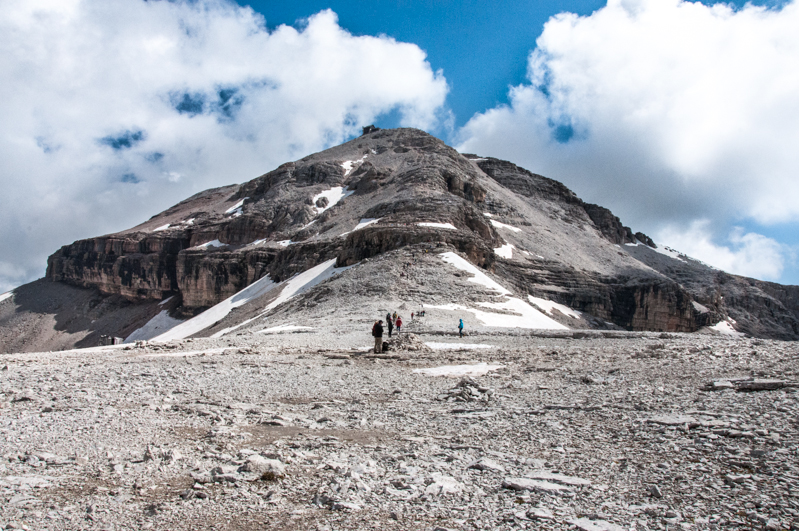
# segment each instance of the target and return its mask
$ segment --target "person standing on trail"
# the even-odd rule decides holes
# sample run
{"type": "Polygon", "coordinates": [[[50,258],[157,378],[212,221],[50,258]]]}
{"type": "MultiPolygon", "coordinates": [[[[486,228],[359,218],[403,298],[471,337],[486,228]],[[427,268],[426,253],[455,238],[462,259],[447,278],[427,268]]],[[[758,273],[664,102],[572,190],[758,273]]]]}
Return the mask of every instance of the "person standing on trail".
{"type": "Polygon", "coordinates": [[[382,353],[382,339],[383,331],[382,320],[379,320],[373,324],[372,334],[375,339],[374,352],[376,354],[382,353]]]}
{"type": "Polygon", "coordinates": [[[393,320],[396,321],[397,317],[398,317],[396,312],[394,312],[392,318],[393,316],[393,320]]]}
{"type": "Polygon", "coordinates": [[[464,324],[462,318],[461,320],[460,318],[458,327],[459,331],[459,337],[463,338],[463,332],[464,324]]]}
{"type": "Polygon", "coordinates": [[[401,332],[402,320],[400,316],[397,316],[395,323],[397,331],[397,333],[399,336],[401,332]]]}
{"type": "Polygon", "coordinates": [[[411,314],[411,318],[413,321],[414,317],[414,312],[412,312],[411,314]]]}
{"type": "Polygon", "coordinates": [[[390,314],[387,314],[386,319],[388,331],[388,337],[390,338],[392,337],[392,333],[394,326],[394,324],[390,314]]]}

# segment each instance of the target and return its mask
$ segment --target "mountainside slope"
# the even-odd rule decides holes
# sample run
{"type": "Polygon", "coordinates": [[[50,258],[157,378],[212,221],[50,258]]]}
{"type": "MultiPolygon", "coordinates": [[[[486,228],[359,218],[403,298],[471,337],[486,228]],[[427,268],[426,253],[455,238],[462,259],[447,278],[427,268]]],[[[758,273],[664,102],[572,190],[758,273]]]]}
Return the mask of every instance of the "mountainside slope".
{"type": "MultiPolygon", "coordinates": [[[[494,276],[517,299],[530,302],[528,296],[561,304],[584,314],[572,327],[688,332],[719,323],[753,335],[786,339],[799,338],[799,289],[728,275],[678,255],[668,256],[643,234],[635,234],[605,208],[583,202],[565,186],[504,161],[461,154],[426,133],[411,128],[372,132],[346,143],[281,166],[249,182],[201,192],[127,231],[79,241],[61,248],[48,259],[47,280],[97,291],[107,297],[149,305],[172,296],[173,317],[188,318],[224,301],[262,278],[279,285],[298,274],[330,261],[337,267],[365,268],[365,259],[401,250],[418,253],[435,248],[437,254],[453,253],[494,276]]],[[[452,284],[440,265],[430,270],[431,280],[413,287],[408,296],[432,300],[452,284]]],[[[324,311],[332,315],[342,302],[319,287],[309,288],[324,311]]],[[[386,270],[372,273],[389,287],[403,283],[386,270]]],[[[15,311],[24,311],[25,299],[19,288],[5,304],[15,304],[15,311]]],[[[112,326],[104,333],[128,337],[130,330],[112,326]]]]}

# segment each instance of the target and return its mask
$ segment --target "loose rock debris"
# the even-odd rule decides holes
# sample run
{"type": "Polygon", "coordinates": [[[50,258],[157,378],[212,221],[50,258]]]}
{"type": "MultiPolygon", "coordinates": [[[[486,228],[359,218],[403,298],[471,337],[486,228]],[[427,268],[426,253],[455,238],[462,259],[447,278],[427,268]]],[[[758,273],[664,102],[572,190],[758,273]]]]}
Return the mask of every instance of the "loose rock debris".
{"type": "Polygon", "coordinates": [[[143,357],[140,349],[99,352],[74,351],[4,356],[0,404],[0,527],[11,529],[218,529],[260,529],[515,530],[796,529],[799,518],[799,401],[796,387],[783,386],[758,392],[735,392],[740,382],[795,381],[797,344],[760,340],[756,356],[751,341],[673,334],[667,340],[656,335],[588,339],[491,336],[496,348],[479,352],[419,351],[399,359],[369,359],[353,352],[341,359],[307,348],[265,350],[245,337],[170,344],[169,357],[143,357]],[[413,371],[419,367],[476,366],[480,362],[497,368],[479,375],[438,378],[413,371]],[[705,382],[731,383],[727,391],[705,391],[705,382]],[[659,344],[660,359],[639,356],[659,344]]]}

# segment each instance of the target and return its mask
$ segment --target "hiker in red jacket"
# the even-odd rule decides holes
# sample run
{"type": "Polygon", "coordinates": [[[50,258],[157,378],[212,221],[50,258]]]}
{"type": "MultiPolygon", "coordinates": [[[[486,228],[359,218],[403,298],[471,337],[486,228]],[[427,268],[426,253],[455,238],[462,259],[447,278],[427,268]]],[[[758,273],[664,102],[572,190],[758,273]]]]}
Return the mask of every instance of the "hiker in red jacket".
{"type": "Polygon", "coordinates": [[[395,324],[397,332],[397,335],[400,335],[402,323],[402,320],[400,316],[397,316],[396,321],[395,319],[395,324]]]}

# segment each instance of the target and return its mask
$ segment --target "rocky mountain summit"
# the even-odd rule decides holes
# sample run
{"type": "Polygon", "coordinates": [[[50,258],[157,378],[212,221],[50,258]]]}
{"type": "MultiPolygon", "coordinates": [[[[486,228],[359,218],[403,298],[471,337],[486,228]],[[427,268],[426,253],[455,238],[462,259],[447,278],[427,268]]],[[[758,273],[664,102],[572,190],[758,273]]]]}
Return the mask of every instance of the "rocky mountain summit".
{"type": "MultiPolygon", "coordinates": [[[[246,183],[207,190],[189,198],[129,230],[67,244],[49,258],[46,279],[16,289],[0,303],[0,351],[23,351],[96,345],[100,335],[129,338],[149,322],[161,330],[199,316],[260,281],[264,292],[246,300],[247,307],[263,308],[281,292],[292,278],[325,264],[348,275],[328,275],[299,289],[327,316],[342,305],[337,284],[346,285],[351,302],[361,304],[360,316],[366,319],[370,300],[405,302],[416,308],[438,304],[442,312],[473,312],[480,326],[495,327],[495,320],[481,318],[479,306],[491,308],[494,314],[526,315],[527,306],[567,328],[675,332],[692,332],[708,326],[723,332],[781,339],[799,338],[799,289],[723,273],[671,250],[660,248],[648,236],[624,226],[608,209],[584,202],[560,183],[501,160],[460,153],[430,135],[416,129],[370,130],[359,138],[279,167],[246,183]],[[439,258],[451,252],[502,289],[488,285],[482,294],[459,288],[466,270],[439,258]],[[370,267],[367,260],[390,256],[380,268],[370,267]]],[[[229,327],[239,325],[229,311],[191,334],[208,335],[211,326],[226,317],[229,327]]],[[[473,277],[467,288],[481,287],[473,277]]],[[[251,315],[243,308],[233,316],[251,315]]]]}

